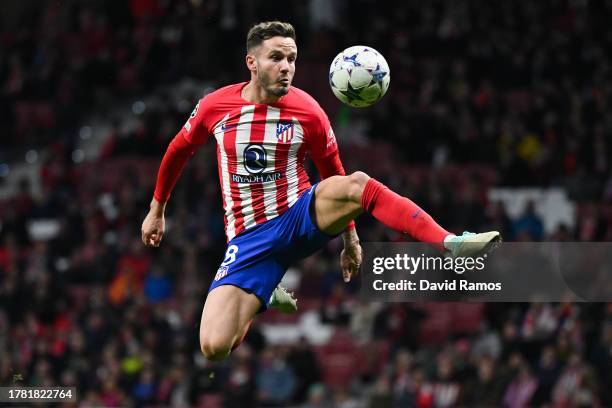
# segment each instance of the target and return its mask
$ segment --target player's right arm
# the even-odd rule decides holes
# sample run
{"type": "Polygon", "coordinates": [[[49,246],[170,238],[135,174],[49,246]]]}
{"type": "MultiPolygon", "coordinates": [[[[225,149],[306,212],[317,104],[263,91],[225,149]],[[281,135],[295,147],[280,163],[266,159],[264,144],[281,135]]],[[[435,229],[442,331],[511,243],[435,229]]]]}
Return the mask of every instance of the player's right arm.
{"type": "Polygon", "coordinates": [[[182,129],[178,132],[169,145],[164,155],[158,172],[154,194],[151,202],[149,211],[143,222],[141,229],[141,237],[144,245],[158,247],[165,232],[165,209],[171,193],[183,170],[188,160],[195,152],[198,146],[208,138],[208,131],[203,121],[204,109],[198,108],[205,103],[205,97],[197,105],[182,129]]]}
{"type": "MultiPolygon", "coordinates": [[[[335,136],[327,115],[321,108],[317,106],[317,122],[318,126],[315,126],[310,141],[310,153],[316,167],[320,175],[322,180],[335,175],[345,176],[346,174],[341,161],[335,136]]],[[[358,236],[353,219],[342,234],[344,248],[341,253],[341,269],[344,281],[348,282],[358,273],[362,260],[362,251],[358,236]]]]}
{"type": "Polygon", "coordinates": [[[164,215],[166,204],[169,200],[170,194],[179,178],[188,160],[195,152],[196,146],[191,144],[186,141],[181,130],[174,138],[169,145],[164,155],[158,172],[155,190],[153,198],[150,204],[150,209],[143,222],[141,231],[143,243],[148,246],[159,246],[165,230],[165,220],[164,215]]]}

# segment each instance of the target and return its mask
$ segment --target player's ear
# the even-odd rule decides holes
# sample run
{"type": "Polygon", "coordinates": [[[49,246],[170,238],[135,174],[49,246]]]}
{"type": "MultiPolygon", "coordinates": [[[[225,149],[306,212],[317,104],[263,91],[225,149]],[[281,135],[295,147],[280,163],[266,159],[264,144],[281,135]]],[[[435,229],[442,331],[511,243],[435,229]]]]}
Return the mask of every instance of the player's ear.
{"type": "Polygon", "coordinates": [[[245,58],[245,61],[248,68],[252,73],[256,73],[257,71],[256,59],[254,55],[252,54],[247,54],[245,58]]]}

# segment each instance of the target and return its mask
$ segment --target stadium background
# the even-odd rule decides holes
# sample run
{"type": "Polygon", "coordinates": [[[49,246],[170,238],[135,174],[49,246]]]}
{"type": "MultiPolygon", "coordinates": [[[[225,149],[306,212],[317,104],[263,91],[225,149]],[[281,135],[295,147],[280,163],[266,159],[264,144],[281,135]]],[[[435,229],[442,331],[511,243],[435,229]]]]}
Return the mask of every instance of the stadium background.
{"type": "MultiPolygon", "coordinates": [[[[288,317],[270,311],[256,320],[247,339],[227,362],[211,364],[200,357],[197,334],[205,292],[224,251],[223,224],[213,144],[206,145],[191,161],[175,191],[168,209],[168,232],[161,247],[152,251],[141,244],[139,230],[151,197],[156,170],[166,146],[202,94],[222,85],[248,79],[243,60],[245,34],[252,23],[269,19],[290,20],[297,29],[299,52],[295,84],[311,93],[325,108],[335,127],[346,171],[364,170],[419,203],[451,231],[500,229],[508,241],[599,241],[612,239],[611,104],[612,1],[523,1],[264,1],[218,0],[45,1],[23,0],[0,4],[0,384],[77,386],[80,406],[296,406],[301,407],[612,406],[612,304],[452,304],[377,304],[360,302],[353,285],[342,284],[338,267],[339,242],[291,269],[286,282],[298,294],[301,313],[288,317]],[[389,92],[379,104],[363,111],[343,108],[326,85],[329,64],[336,52],[355,44],[369,44],[385,55],[393,73],[389,92]]],[[[364,241],[396,241],[405,239],[366,216],[358,220],[358,232],[364,241]]]]}

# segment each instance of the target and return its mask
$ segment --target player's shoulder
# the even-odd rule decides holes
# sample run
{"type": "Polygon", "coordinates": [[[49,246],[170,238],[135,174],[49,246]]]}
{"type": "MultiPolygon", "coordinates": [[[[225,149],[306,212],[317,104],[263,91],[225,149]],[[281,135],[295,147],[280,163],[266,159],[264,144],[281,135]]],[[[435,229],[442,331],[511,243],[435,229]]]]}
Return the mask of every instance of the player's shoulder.
{"type": "Polygon", "coordinates": [[[227,99],[228,97],[232,97],[238,95],[240,88],[244,83],[235,83],[237,84],[232,84],[224,86],[213,91],[205,95],[202,99],[209,103],[213,103],[218,101],[227,99]]]}
{"type": "Polygon", "coordinates": [[[197,117],[196,121],[203,124],[208,131],[211,131],[216,123],[217,123],[226,115],[241,104],[240,95],[240,91],[241,83],[224,86],[209,93],[208,93],[201,98],[196,105],[191,117],[197,117]]]}
{"type": "Polygon", "coordinates": [[[306,108],[310,108],[313,111],[317,113],[323,112],[322,108],[315,98],[305,91],[299,88],[292,86],[289,93],[293,95],[293,100],[297,103],[302,105],[306,108]]]}

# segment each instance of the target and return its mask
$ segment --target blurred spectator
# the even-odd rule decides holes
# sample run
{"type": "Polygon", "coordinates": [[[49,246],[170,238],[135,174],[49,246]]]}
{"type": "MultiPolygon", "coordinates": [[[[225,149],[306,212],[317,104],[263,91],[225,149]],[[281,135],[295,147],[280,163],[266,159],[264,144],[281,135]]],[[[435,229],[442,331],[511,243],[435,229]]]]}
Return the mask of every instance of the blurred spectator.
{"type": "Polygon", "coordinates": [[[594,393],[595,387],[593,375],[582,362],[581,357],[577,354],[572,354],[567,365],[563,370],[553,390],[553,400],[555,404],[560,405],[587,406],[593,406],[596,401],[594,393]]]}
{"type": "Polygon", "coordinates": [[[340,408],[360,408],[360,402],[352,395],[346,390],[339,390],[334,393],[333,398],[333,406],[340,408]]]}
{"type": "Polygon", "coordinates": [[[495,363],[493,357],[483,357],[478,360],[477,371],[477,378],[467,381],[461,395],[460,405],[469,406],[495,406],[501,399],[504,384],[500,380],[500,378],[495,376],[495,363]]]}
{"type": "MultiPolygon", "coordinates": [[[[596,368],[596,377],[600,380],[601,388],[604,389],[611,389],[612,385],[612,373],[609,369],[612,365],[612,321],[606,321],[603,324],[599,340],[593,349],[591,360],[596,368]]],[[[612,393],[603,393],[603,398],[601,402],[604,406],[612,404],[612,393]]]]}
{"type": "Polygon", "coordinates": [[[142,281],[138,279],[134,270],[130,265],[122,265],[117,274],[112,281],[109,287],[108,294],[110,304],[120,305],[132,297],[137,297],[142,291],[142,281]]]}
{"type": "Polygon", "coordinates": [[[514,379],[507,388],[503,399],[504,405],[510,408],[517,408],[527,406],[529,406],[532,398],[538,386],[538,382],[536,378],[533,377],[528,366],[524,364],[522,364],[519,369],[517,374],[514,379]]]}
{"type": "Polygon", "coordinates": [[[292,369],[295,375],[296,381],[294,396],[294,401],[300,403],[306,400],[308,391],[313,384],[320,382],[321,378],[320,370],[315,353],[305,337],[301,337],[297,344],[288,352],[286,359],[287,362],[292,369]]]}
{"type": "Polygon", "coordinates": [[[314,383],[309,387],[307,395],[307,402],[299,407],[304,408],[326,408],[330,407],[330,405],[326,398],[325,389],[324,385],[320,383],[314,383]]]}
{"type": "Polygon", "coordinates": [[[550,404],[552,401],[552,389],[559,376],[559,365],[556,358],[554,348],[550,346],[546,346],[542,351],[538,365],[536,369],[536,373],[538,380],[538,388],[534,396],[532,401],[534,405],[539,405],[550,404]]]}
{"type": "Polygon", "coordinates": [[[391,375],[392,387],[392,393],[395,406],[407,406],[415,404],[417,389],[417,376],[421,377],[422,373],[419,368],[413,365],[413,357],[407,350],[401,350],[396,354],[391,375]]]}
{"type": "Polygon", "coordinates": [[[415,349],[418,344],[418,337],[420,321],[426,313],[418,309],[413,308],[406,304],[396,303],[390,303],[380,310],[375,319],[374,326],[374,338],[390,340],[399,347],[406,347],[410,349],[415,349]]]}
{"type": "Polygon", "coordinates": [[[523,215],[513,222],[513,237],[523,237],[523,240],[531,240],[538,241],[542,240],[544,233],[543,223],[540,217],[535,212],[535,204],[533,201],[529,201],[526,205],[523,215]]]}
{"type": "Polygon", "coordinates": [[[351,332],[358,343],[366,343],[372,340],[376,315],[382,307],[382,304],[377,302],[363,302],[358,304],[354,307],[351,315],[350,326],[351,332]]]}
{"type": "Polygon", "coordinates": [[[124,406],[127,400],[126,396],[117,386],[115,379],[109,378],[103,382],[102,387],[100,398],[104,405],[108,407],[117,407],[124,406]]]}
{"type": "Polygon", "coordinates": [[[148,300],[153,303],[158,303],[169,299],[172,295],[172,284],[171,280],[160,267],[153,267],[150,274],[144,279],[144,293],[148,300]]]}
{"type": "Polygon", "coordinates": [[[324,323],[329,323],[341,326],[348,326],[351,317],[353,301],[347,294],[347,290],[344,284],[340,282],[333,285],[331,294],[322,305],[321,310],[321,321],[324,323]]]}
{"type": "Polygon", "coordinates": [[[472,345],[471,354],[473,357],[477,359],[481,357],[489,357],[496,361],[500,357],[502,349],[502,344],[499,333],[488,328],[486,323],[482,322],[480,330],[472,345]]]}
{"type": "Polygon", "coordinates": [[[531,304],[524,317],[521,329],[521,334],[524,340],[548,339],[557,328],[558,324],[556,314],[553,308],[547,304],[535,302],[531,304]]]}
{"type": "Polygon", "coordinates": [[[393,406],[393,396],[391,392],[391,383],[389,378],[385,375],[380,375],[376,381],[370,394],[368,403],[367,408],[378,408],[389,407],[393,406]]]}
{"type": "Polygon", "coordinates": [[[436,380],[432,388],[433,404],[437,407],[448,407],[455,406],[459,398],[460,386],[455,378],[453,363],[451,357],[445,353],[438,355],[437,364],[436,380]]]}
{"type": "Polygon", "coordinates": [[[267,348],[263,350],[259,362],[256,377],[258,401],[267,406],[284,406],[290,401],[296,386],[296,379],[294,371],[285,361],[285,355],[278,349],[267,348]]]}
{"type": "Polygon", "coordinates": [[[514,233],[511,220],[507,213],[503,201],[498,201],[490,206],[489,209],[488,225],[484,228],[490,230],[497,230],[504,236],[506,240],[510,241],[514,239],[514,233]]]}
{"type": "Polygon", "coordinates": [[[156,393],[157,393],[156,385],[154,381],[154,375],[153,371],[149,369],[146,369],[141,372],[139,381],[135,385],[133,389],[133,395],[138,404],[149,405],[155,402],[156,393]]]}

